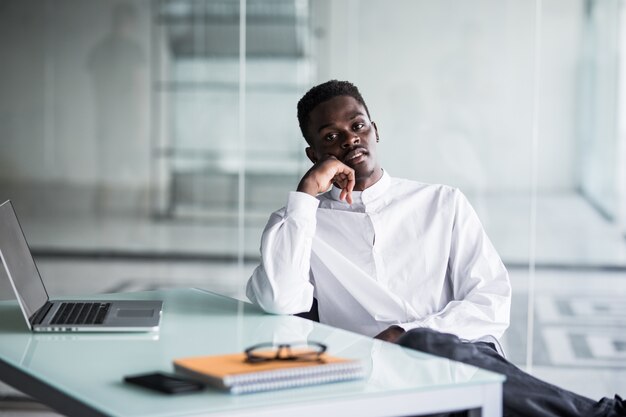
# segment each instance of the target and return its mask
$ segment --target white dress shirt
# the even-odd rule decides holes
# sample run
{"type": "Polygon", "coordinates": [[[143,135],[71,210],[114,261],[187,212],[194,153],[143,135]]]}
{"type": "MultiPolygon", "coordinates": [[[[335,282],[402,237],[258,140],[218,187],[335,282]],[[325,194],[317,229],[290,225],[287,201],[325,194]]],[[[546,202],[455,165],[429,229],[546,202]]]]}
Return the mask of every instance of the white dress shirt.
{"type": "Polygon", "coordinates": [[[408,330],[422,326],[453,334],[467,340],[491,340],[501,337],[509,323],[511,288],[506,270],[469,202],[458,189],[442,185],[432,185],[390,177],[385,171],[380,181],[363,191],[352,193],[353,205],[339,199],[340,189],[335,187],[316,198],[302,192],[290,192],[286,207],[272,214],[262,235],[261,248],[262,260],[247,283],[247,297],[268,312],[278,314],[294,314],[310,310],[314,296],[318,301],[320,322],[373,337],[393,324],[408,330]]]}

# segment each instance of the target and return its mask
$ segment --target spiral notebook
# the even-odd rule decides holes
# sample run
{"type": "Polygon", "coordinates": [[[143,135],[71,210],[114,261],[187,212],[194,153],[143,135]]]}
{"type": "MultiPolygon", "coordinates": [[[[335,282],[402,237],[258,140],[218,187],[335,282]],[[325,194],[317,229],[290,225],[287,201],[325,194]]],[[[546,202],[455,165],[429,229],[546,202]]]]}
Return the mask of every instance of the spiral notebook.
{"type": "Polygon", "coordinates": [[[358,379],[364,377],[364,370],[360,361],[335,357],[324,354],[321,361],[273,361],[261,363],[247,363],[245,353],[191,357],[174,360],[174,368],[177,373],[190,377],[234,394],[240,394],[305,386],[358,379]]]}

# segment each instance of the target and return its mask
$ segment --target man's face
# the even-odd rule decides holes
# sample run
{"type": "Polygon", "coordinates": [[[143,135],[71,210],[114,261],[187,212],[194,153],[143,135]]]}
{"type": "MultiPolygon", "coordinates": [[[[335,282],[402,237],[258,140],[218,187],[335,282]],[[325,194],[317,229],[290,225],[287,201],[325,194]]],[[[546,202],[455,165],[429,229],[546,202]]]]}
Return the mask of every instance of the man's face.
{"type": "Polygon", "coordinates": [[[355,170],[356,184],[368,186],[380,177],[381,170],[376,155],[376,142],[378,135],[376,125],[370,120],[364,107],[357,100],[350,96],[337,96],[316,106],[309,115],[309,120],[307,126],[307,137],[311,146],[306,149],[307,156],[314,163],[332,156],[355,170]]]}

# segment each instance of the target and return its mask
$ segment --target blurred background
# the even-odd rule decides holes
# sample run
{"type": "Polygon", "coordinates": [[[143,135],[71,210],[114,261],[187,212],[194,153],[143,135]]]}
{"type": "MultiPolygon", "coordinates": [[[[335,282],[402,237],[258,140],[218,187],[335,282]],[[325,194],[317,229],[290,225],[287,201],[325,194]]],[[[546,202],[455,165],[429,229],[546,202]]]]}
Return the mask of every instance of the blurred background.
{"type": "MultiPolygon", "coordinates": [[[[380,130],[382,165],[392,176],[457,186],[468,196],[510,272],[514,291],[511,327],[503,340],[508,359],[537,376],[596,399],[626,388],[626,70],[626,17],[622,0],[136,0],[2,0],[0,12],[0,201],[12,199],[50,296],[196,286],[243,299],[245,283],[259,259],[259,238],[269,214],[282,206],[309,166],[296,118],[296,101],[313,85],[332,78],[349,80],[358,85],[380,130]]],[[[4,276],[0,276],[0,299],[14,298],[4,276]]],[[[20,396],[5,386],[3,399],[20,396]]]]}

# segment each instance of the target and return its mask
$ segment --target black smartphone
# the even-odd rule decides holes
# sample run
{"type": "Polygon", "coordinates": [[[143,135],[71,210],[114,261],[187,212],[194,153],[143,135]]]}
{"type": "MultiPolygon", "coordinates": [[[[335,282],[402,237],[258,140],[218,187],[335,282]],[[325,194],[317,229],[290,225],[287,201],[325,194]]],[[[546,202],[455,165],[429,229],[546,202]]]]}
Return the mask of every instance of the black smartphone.
{"type": "Polygon", "coordinates": [[[161,392],[170,394],[185,393],[203,390],[206,385],[200,382],[182,377],[177,375],[159,372],[145,374],[125,376],[123,381],[161,392]]]}

